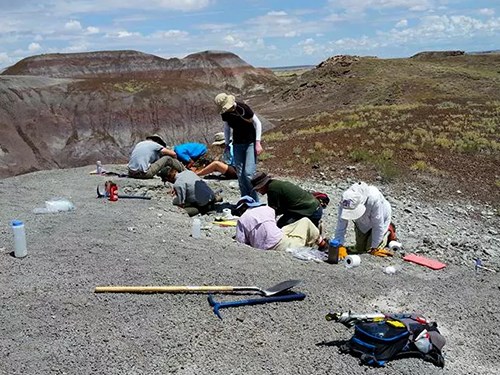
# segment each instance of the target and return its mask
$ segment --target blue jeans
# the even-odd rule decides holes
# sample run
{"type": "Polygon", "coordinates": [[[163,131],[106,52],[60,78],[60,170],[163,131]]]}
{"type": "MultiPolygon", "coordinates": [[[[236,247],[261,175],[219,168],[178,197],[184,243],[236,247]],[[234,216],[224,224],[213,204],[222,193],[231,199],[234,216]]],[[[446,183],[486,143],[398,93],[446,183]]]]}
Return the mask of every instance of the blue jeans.
{"type": "Polygon", "coordinates": [[[255,150],[255,143],[250,143],[248,144],[233,144],[234,161],[239,183],[240,191],[241,196],[249,195],[258,202],[259,200],[257,192],[252,189],[251,180],[256,171],[257,157],[255,150]]]}

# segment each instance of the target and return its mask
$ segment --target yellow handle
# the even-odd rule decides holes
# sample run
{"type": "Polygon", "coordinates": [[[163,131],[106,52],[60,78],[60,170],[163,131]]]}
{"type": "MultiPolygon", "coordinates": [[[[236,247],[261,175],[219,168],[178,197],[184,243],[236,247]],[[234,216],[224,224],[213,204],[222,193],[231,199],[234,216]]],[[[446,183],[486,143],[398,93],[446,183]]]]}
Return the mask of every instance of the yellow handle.
{"type": "Polygon", "coordinates": [[[234,288],[231,286],[97,286],[95,289],[95,293],[166,293],[183,293],[216,292],[232,292],[234,288]]]}

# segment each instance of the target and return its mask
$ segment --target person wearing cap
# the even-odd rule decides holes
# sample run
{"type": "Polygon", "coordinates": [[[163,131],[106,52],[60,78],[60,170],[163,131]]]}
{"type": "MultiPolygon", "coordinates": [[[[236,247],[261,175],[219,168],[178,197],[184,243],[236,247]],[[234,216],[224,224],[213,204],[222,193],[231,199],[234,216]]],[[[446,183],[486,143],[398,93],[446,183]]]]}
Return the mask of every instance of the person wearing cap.
{"type": "Polygon", "coordinates": [[[338,212],[338,219],[334,238],[344,245],[346,231],[349,221],[353,221],[354,225],[356,242],[355,248],[356,252],[362,252],[369,251],[373,253],[382,249],[388,244],[389,236],[395,235],[391,222],[392,210],[390,204],[378,189],[374,186],[368,185],[363,182],[359,182],[352,185],[343,193],[338,212]]]}
{"type": "Polygon", "coordinates": [[[288,248],[294,248],[307,246],[310,247],[318,246],[321,251],[327,249],[327,243],[326,239],[322,238],[317,227],[307,218],[303,218],[280,229],[276,223],[275,214],[275,210],[263,203],[257,202],[250,196],[244,196],[238,202],[235,210],[240,217],[237,224],[236,231],[236,240],[241,243],[246,244],[258,249],[267,250],[285,250],[288,248]]]}
{"type": "Polygon", "coordinates": [[[128,165],[128,176],[132,178],[141,179],[151,179],[161,171],[164,167],[172,167],[179,171],[184,170],[184,166],[176,159],[176,155],[174,151],[166,148],[166,143],[159,135],[154,134],[146,137],[146,140],[140,142],[133,148],[128,165]]]}
{"type": "Polygon", "coordinates": [[[233,148],[232,143],[230,144],[228,150],[225,146],[225,137],[223,132],[215,133],[214,141],[211,145],[218,148],[222,147],[222,155],[219,155],[216,160],[211,160],[208,164],[204,165],[201,170],[196,171],[196,174],[201,177],[215,172],[219,173],[227,179],[232,179],[237,178],[237,174],[234,165],[234,161],[233,148]]]}
{"type": "Polygon", "coordinates": [[[254,190],[262,194],[267,194],[268,205],[275,209],[277,215],[282,215],[277,222],[279,228],[299,220],[304,217],[308,218],[316,227],[319,227],[320,222],[323,213],[323,209],[319,201],[311,193],[292,183],[287,181],[283,181],[272,178],[263,172],[257,172],[253,177],[251,181],[254,190]]]}
{"type": "Polygon", "coordinates": [[[200,214],[204,214],[215,209],[215,205],[214,207],[215,202],[221,201],[220,196],[216,196],[212,189],[198,176],[190,170],[185,170],[179,173],[175,168],[170,168],[165,174],[165,179],[169,182],[173,184],[173,192],[175,196],[172,203],[175,205],[185,209],[189,216],[194,216],[200,214]]]}
{"type": "Polygon", "coordinates": [[[238,178],[241,196],[250,195],[258,202],[258,197],[255,191],[253,191],[250,181],[256,170],[257,161],[257,157],[263,150],[261,144],[261,138],[262,126],[258,117],[248,105],[241,101],[237,101],[233,95],[229,95],[225,93],[220,93],[215,98],[215,102],[221,115],[224,125],[225,142],[226,148],[229,148],[231,137],[233,141],[234,160],[238,178]]]}
{"type": "Polygon", "coordinates": [[[207,153],[207,146],[203,144],[191,142],[192,143],[185,143],[174,146],[173,150],[178,160],[182,162],[188,169],[192,168],[197,160],[199,159],[207,153]]]}

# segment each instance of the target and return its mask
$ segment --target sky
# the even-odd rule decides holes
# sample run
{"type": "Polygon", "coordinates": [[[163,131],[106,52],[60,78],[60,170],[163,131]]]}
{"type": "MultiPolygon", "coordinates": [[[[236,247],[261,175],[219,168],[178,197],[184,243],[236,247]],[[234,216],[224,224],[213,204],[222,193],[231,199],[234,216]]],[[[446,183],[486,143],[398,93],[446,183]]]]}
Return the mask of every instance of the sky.
{"type": "Polygon", "coordinates": [[[467,52],[493,50],[500,50],[500,0],[294,0],[74,0],[0,0],[0,71],[28,56],[51,53],[68,53],[110,50],[135,50],[166,58],[183,57],[192,53],[209,50],[222,50],[234,53],[255,67],[275,67],[317,64],[331,56],[345,54],[386,58],[409,57],[418,52],[433,50],[463,50],[467,52]]]}

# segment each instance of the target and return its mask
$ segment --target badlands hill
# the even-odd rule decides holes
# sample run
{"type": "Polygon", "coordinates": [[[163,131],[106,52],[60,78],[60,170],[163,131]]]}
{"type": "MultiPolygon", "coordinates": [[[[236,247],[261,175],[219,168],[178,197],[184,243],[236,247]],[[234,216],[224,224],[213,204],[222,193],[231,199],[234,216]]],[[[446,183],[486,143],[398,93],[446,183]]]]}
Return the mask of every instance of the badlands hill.
{"type": "Polygon", "coordinates": [[[237,93],[244,91],[258,90],[278,80],[271,71],[252,67],[234,54],[226,52],[209,51],[193,54],[181,59],[166,59],[134,51],[108,51],[88,53],[43,55],[27,58],[4,71],[0,77],[0,177],[42,169],[62,168],[93,163],[99,159],[109,162],[125,162],[133,144],[152,133],[162,133],[172,144],[184,141],[211,141],[214,132],[220,131],[220,119],[215,110],[212,98],[221,91],[237,93]]]}

